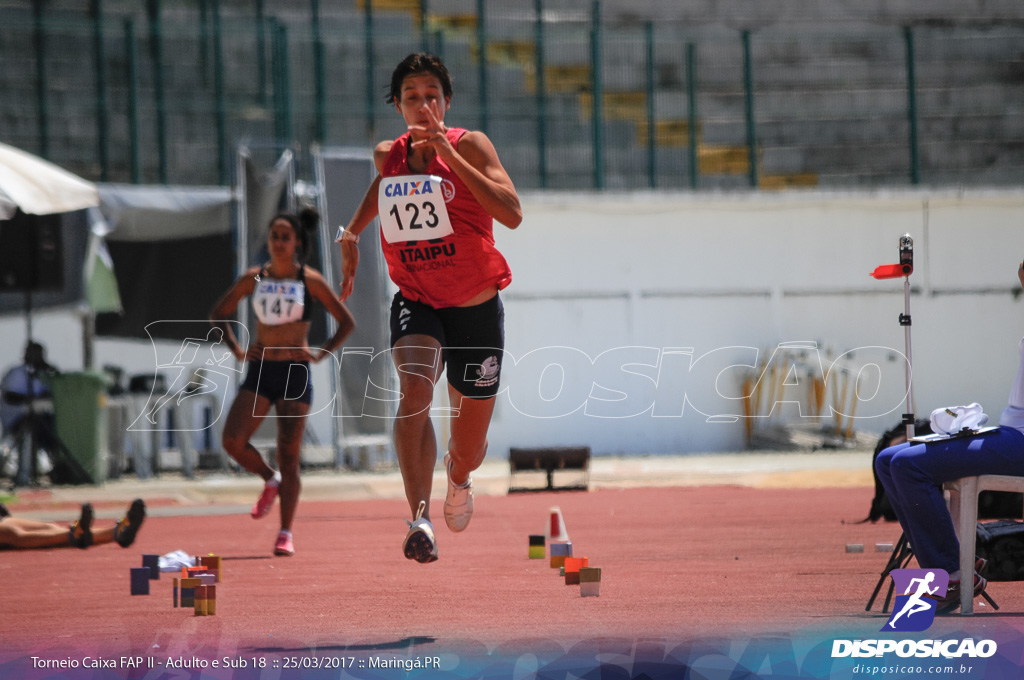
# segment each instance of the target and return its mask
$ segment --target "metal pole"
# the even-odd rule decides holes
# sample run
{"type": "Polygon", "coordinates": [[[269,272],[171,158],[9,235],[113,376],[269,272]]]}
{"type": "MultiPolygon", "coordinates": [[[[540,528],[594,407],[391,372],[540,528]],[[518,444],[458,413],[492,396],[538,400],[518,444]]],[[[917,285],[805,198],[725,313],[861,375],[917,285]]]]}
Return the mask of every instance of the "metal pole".
{"type": "Polygon", "coordinates": [[[434,54],[443,61],[445,60],[445,49],[444,32],[439,28],[433,32],[434,42],[434,54]]]}
{"type": "MultiPolygon", "coordinates": [[[[236,275],[240,276],[249,268],[249,234],[247,188],[247,160],[249,156],[249,150],[241,145],[236,152],[236,188],[235,197],[237,209],[236,255],[237,263],[236,275]]],[[[238,305],[239,319],[243,324],[247,326],[247,305],[238,305]]]]}
{"type": "Polygon", "coordinates": [[[911,324],[910,307],[910,285],[909,274],[904,277],[905,314],[900,317],[900,323],[904,326],[906,355],[907,361],[905,370],[907,391],[906,404],[906,409],[904,417],[905,431],[908,440],[915,435],[915,429],[914,404],[912,382],[911,324]]]}
{"type": "Polygon", "coordinates": [[[45,158],[49,158],[49,131],[48,110],[46,93],[47,89],[46,54],[46,42],[45,15],[44,8],[45,0],[34,0],[33,6],[34,18],[34,41],[36,68],[36,95],[38,114],[38,121],[40,141],[39,146],[40,155],[45,158]]]}
{"type": "Polygon", "coordinates": [[[138,98],[137,49],[134,20],[128,17],[123,20],[125,39],[125,58],[127,70],[129,92],[128,103],[129,108],[128,113],[131,175],[133,183],[140,184],[142,180],[141,173],[138,115],[138,98]]]}
{"type": "Polygon", "coordinates": [[[657,184],[657,166],[656,143],[655,93],[654,64],[655,59],[654,44],[654,29],[652,21],[646,21],[644,27],[646,54],[645,70],[646,98],[647,139],[648,163],[648,182],[650,188],[655,188],[657,184]]]}
{"type": "Polygon", "coordinates": [[[274,116],[274,140],[279,143],[283,136],[283,132],[281,94],[282,86],[280,72],[280,49],[278,31],[278,19],[272,16],[268,20],[268,26],[271,54],[271,71],[270,75],[272,88],[272,100],[274,116]]]}
{"type": "Polygon", "coordinates": [[[276,117],[276,132],[279,144],[287,145],[292,138],[292,129],[289,90],[290,86],[289,79],[287,28],[280,21],[272,20],[273,59],[274,63],[274,94],[276,117]]]}
{"type": "MultiPolygon", "coordinates": [[[[330,220],[324,188],[326,183],[325,177],[323,153],[319,145],[314,144],[310,150],[314,181],[317,190],[315,199],[318,210],[325,224],[330,224],[330,220]]],[[[322,253],[321,270],[329,289],[335,290],[334,269],[331,262],[331,249],[335,247],[326,229],[319,229],[321,255],[322,253]]],[[[332,424],[331,447],[336,466],[341,459],[341,442],[343,434],[342,423],[340,417],[331,417],[332,424]]],[[[337,395],[337,403],[336,412],[338,416],[342,414],[341,404],[342,398],[339,392],[339,376],[337,370],[329,370],[330,385],[330,394],[337,395]]],[[[332,335],[337,329],[337,320],[330,314],[325,314],[328,335],[332,335]]],[[[367,6],[371,3],[367,1],[367,6]]]]}
{"type": "Polygon", "coordinates": [[[220,0],[212,0],[213,26],[214,85],[217,149],[218,184],[222,185],[228,185],[226,113],[221,15],[220,0]]]}
{"type": "Polygon", "coordinates": [[[152,63],[156,116],[159,178],[161,184],[168,184],[167,147],[167,118],[164,82],[161,10],[160,0],[148,0],[148,5],[151,59],[152,63]]]}
{"type": "Polygon", "coordinates": [[[690,185],[692,189],[697,189],[699,185],[700,170],[699,165],[697,129],[697,76],[696,51],[694,43],[688,43],[686,47],[686,72],[688,107],[688,132],[690,171],[690,185]]]}
{"type": "MultiPolygon", "coordinates": [[[[429,52],[429,39],[427,27],[428,0],[420,0],[419,6],[420,10],[419,17],[419,29],[421,38],[422,52],[429,52]]],[[[372,2],[372,0],[367,0],[367,2],[372,2]]]]}
{"type": "Polygon", "coordinates": [[[907,26],[904,31],[906,58],[908,109],[909,139],[911,182],[914,186],[920,184],[920,165],[918,139],[918,118],[916,100],[916,83],[914,43],[912,28],[907,26]]]}
{"type": "Polygon", "coordinates": [[[748,155],[750,186],[756,188],[758,184],[757,149],[756,131],[754,117],[754,104],[753,81],[750,44],[750,33],[747,29],[742,34],[745,101],[745,109],[748,155]]]}
{"type": "Polygon", "coordinates": [[[199,22],[200,51],[199,54],[199,65],[201,82],[204,89],[208,84],[209,58],[208,0],[199,0],[199,10],[200,14],[199,22]]]}
{"type": "Polygon", "coordinates": [[[265,0],[256,0],[255,16],[256,42],[257,73],[260,103],[265,105],[268,100],[267,80],[266,57],[266,35],[265,0]]]}
{"type": "Polygon", "coordinates": [[[543,0],[534,0],[536,19],[535,32],[536,101],[537,113],[538,172],[540,188],[547,188],[548,182],[548,170],[546,158],[547,135],[546,114],[546,89],[544,43],[543,6],[543,0]]]}
{"type": "Polygon", "coordinates": [[[593,0],[592,8],[591,52],[592,74],[592,92],[593,96],[592,107],[593,129],[593,180],[595,189],[602,189],[604,185],[603,146],[604,146],[602,108],[603,98],[601,64],[601,31],[600,0],[593,0]]]}
{"type": "Polygon", "coordinates": [[[94,60],[96,83],[97,147],[101,181],[105,182],[109,180],[109,126],[107,106],[107,92],[104,61],[103,28],[103,11],[102,0],[92,0],[92,10],[94,45],[94,60]]]}
{"type": "Polygon", "coordinates": [[[323,142],[327,140],[326,82],[326,72],[324,52],[324,45],[322,40],[320,19],[319,0],[311,0],[311,28],[313,35],[313,48],[315,79],[315,104],[316,108],[315,121],[315,129],[316,141],[323,142]]]}
{"type": "Polygon", "coordinates": [[[374,91],[375,65],[374,33],[372,0],[365,0],[364,5],[365,35],[364,39],[366,56],[365,57],[366,96],[367,112],[367,137],[371,140],[375,139],[376,105],[376,97],[374,91]]]}
{"type": "Polygon", "coordinates": [[[485,0],[477,0],[477,34],[478,60],[479,93],[480,111],[480,130],[487,135],[489,124],[488,95],[487,50],[487,39],[485,5],[485,0]]]}

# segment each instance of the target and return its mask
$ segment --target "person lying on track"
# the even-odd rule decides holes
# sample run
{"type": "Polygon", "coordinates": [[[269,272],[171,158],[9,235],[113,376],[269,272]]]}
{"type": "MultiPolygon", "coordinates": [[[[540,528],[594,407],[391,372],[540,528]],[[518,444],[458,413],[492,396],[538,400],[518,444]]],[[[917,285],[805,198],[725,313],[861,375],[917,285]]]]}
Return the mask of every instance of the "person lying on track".
{"type": "Polygon", "coordinates": [[[84,549],[90,546],[116,542],[124,549],[132,545],[146,516],[145,504],[142,499],[136,499],[131,504],[125,516],[111,526],[94,530],[92,526],[94,515],[91,503],[82,504],[80,517],[69,526],[12,516],[4,504],[0,504],[0,549],[28,549],[74,547],[84,549]]]}

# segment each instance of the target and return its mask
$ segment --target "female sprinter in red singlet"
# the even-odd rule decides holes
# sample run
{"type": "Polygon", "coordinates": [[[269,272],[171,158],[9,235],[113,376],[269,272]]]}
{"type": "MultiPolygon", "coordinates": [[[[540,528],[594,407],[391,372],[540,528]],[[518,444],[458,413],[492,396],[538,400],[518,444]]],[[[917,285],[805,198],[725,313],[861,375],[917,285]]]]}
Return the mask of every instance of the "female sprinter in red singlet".
{"type": "Polygon", "coordinates": [[[298,216],[280,213],[271,220],[268,236],[269,263],[249,270],[233,284],[211,311],[211,322],[223,332],[225,341],[236,358],[249,361],[247,375],[229,411],[223,433],[223,448],[247,471],[260,475],[265,481],[265,486],[251,513],[255,520],[269,514],[278,493],[281,499],[281,527],[274,549],[274,555],[293,555],[294,547],[291,531],[300,492],[300,446],[312,398],[309,364],[319,362],[337,349],[354,328],[353,316],[333,294],[321,274],[302,263],[310,251],[319,216],[312,210],[305,210],[298,216]],[[278,472],[271,468],[249,441],[272,406],[276,406],[278,472]],[[243,351],[226,320],[233,316],[239,302],[250,295],[258,322],[256,341],[243,351]],[[314,299],[322,303],[337,321],[337,330],[321,349],[310,349],[307,338],[314,299]]]}
{"type": "Polygon", "coordinates": [[[400,381],[401,397],[394,429],[397,454],[413,519],[403,545],[404,556],[422,563],[437,560],[437,545],[429,510],[432,476],[437,456],[435,435],[429,416],[434,386],[445,366],[453,414],[450,439],[444,460],[449,482],[443,513],[450,531],[462,532],[471,520],[473,505],[470,474],[485,460],[489,425],[498,388],[504,343],[503,308],[498,292],[511,282],[510,268],[495,247],[492,231],[493,219],[514,230],[523,220],[518,195],[489,138],[481,132],[447,127],[443,121],[452,96],[451,78],[439,57],[423,53],[408,55],[393,72],[388,100],[406,122],[409,131],[394,141],[384,141],[375,148],[374,159],[379,173],[347,226],[339,235],[342,263],[341,300],[346,300],[352,292],[358,257],[359,234],[379,215],[383,249],[391,278],[400,289],[391,306],[391,346],[400,381]]]}

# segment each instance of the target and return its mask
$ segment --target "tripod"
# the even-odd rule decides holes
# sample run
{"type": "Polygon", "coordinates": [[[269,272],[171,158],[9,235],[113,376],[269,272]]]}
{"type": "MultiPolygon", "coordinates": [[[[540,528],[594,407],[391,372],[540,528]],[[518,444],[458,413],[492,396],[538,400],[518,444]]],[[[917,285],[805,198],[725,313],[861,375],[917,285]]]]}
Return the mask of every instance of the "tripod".
{"type": "MultiPolygon", "coordinates": [[[[906,568],[913,556],[913,550],[906,538],[902,533],[882,573],[865,607],[865,611],[870,611],[883,585],[892,570],[906,568]]],[[[894,591],[894,583],[890,581],[886,596],[882,608],[882,612],[887,613],[894,591]]],[[[981,595],[995,610],[999,610],[999,606],[987,592],[982,591],[981,595]]]]}
{"type": "Polygon", "coordinates": [[[25,486],[38,483],[39,472],[38,467],[40,441],[41,435],[45,437],[55,464],[60,463],[67,475],[61,480],[66,483],[79,484],[92,483],[92,478],[55,432],[52,422],[36,409],[36,366],[26,364],[27,394],[6,391],[1,397],[10,403],[22,403],[27,407],[27,411],[17,423],[14,432],[14,450],[18,452],[18,468],[14,482],[15,486],[25,486]],[[29,454],[27,458],[22,454],[27,440],[29,454]]]}
{"type": "MultiPolygon", "coordinates": [[[[870,611],[884,583],[892,570],[902,568],[906,568],[913,554],[912,550],[904,534],[901,534],[888,561],[885,566],[864,610],[870,611]]],[[[882,607],[882,613],[887,613],[894,590],[894,585],[891,581],[882,607]]]]}
{"type": "MultiPolygon", "coordinates": [[[[906,363],[906,381],[907,391],[905,412],[902,416],[907,442],[915,435],[915,422],[912,383],[910,292],[909,276],[913,271],[913,240],[908,233],[899,238],[899,264],[878,266],[871,274],[875,279],[904,278],[904,313],[899,316],[899,323],[905,330],[906,363]]],[[[895,569],[906,568],[913,556],[913,549],[903,532],[900,537],[869,599],[865,610],[869,612],[890,572],[895,569]]],[[[887,612],[894,590],[894,583],[890,581],[882,611],[887,612]]],[[[999,609],[998,604],[983,590],[981,595],[995,610],[999,609]]],[[[973,587],[973,577],[969,580],[973,587]]]]}

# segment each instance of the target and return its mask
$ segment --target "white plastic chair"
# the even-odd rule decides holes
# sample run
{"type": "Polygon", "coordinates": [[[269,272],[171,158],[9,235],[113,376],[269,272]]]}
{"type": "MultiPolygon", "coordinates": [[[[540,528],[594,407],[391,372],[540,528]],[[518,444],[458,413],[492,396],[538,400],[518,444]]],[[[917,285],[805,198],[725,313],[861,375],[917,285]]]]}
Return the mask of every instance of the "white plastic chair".
{"type": "Polygon", "coordinates": [[[981,476],[966,477],[947,482],[942,487],[949,492],[949,508],[959,541],[961,582],[968,585],[961,589],[961,615],[973,615],[973,578],[976,549],[978,496],[982,491],[1000,491],[1024,493],[1024,476],[980,475],[981,476]]]}

